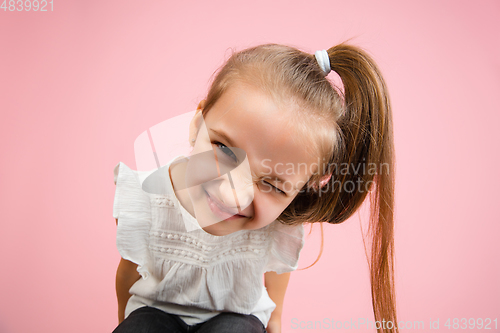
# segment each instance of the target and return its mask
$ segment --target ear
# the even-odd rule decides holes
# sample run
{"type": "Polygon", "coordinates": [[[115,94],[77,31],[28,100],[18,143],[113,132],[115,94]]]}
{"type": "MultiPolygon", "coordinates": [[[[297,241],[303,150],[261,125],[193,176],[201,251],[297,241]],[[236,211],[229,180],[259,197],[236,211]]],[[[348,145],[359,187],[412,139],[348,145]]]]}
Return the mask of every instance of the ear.
{"type": "Polygon", "coordinates": [[[330,174],[329,174],[322,176],[319,182],[320,184],[320,188],[324,187],[330,180],[332,176],[331,172],[330,174]]]}
{"type": "MultiPolygon", "coordinates": [[[[319,183],[319,188],[321,188],[325,186],[330,180],[332,176],[332,174],[330,173],[325,175],[324,175],[320,178],[319,183]]],[[[309,186],[309,188],[311,188],[315,190],[318,190],[318,184],[316,183],[311,183],[309,186]]]]}
{"type": "Polygon", "coordinates": [[[194,141],[192,140],[196,140],[197,136],[203,120],[202,111],[205,105],[206,100],[202,100],[198,105],[198,107],[190,123],[189,130],[189,137],[190,145],[194,147],[194,141]]]}
{"type": "Polygon", "coordinates": [[[201,100],[198,105],[197,110],[201,110],[199,109],[203,110],[205,106],[206,102],[205,98],[204,100],[201,100]]]}

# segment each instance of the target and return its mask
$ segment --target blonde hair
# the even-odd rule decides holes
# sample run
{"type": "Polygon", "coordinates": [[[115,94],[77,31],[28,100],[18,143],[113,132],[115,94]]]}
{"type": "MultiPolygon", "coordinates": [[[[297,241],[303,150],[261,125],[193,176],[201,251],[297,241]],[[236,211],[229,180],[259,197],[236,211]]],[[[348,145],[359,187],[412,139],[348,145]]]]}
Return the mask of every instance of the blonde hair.
{"type": "Polygon", "coordinates": [[[373,310],[376,321],[392,321],[394,328],[378,331],[397,332],[394,281],[394,151],[391,107],[386,85],[376,64],[366,52],[354,46],[343,43],[328,49],[331,68],[342,79],[343,89],[336,87],[325,77],[314,56],[291,47],[274,44],[261,45],[233,54],[217,73],[208,92],[205,105],[202,112],[204,116],[230,86],[236,82],[243,82],[255,85],[281,103],[292,103],[300,107],[302,127],[315,129],[301,130],[317,143],[316,150],[324,164],[311,178],[304,188],[278,218],[281,223],[290,224],[325,222],[340,223],[352,216],[362,204],[369,193],[370,199],[370,216],[371,256],[369,261],[373,310]],[[327,184],[328,190],[313,185],[318,183],[320,178],[329,174],[333,175],[327,184]],[[351,190],[351,184],[357,184],[358,188],[351,190]],[[372,171],[366,173],[367,167],[372,171]]]}

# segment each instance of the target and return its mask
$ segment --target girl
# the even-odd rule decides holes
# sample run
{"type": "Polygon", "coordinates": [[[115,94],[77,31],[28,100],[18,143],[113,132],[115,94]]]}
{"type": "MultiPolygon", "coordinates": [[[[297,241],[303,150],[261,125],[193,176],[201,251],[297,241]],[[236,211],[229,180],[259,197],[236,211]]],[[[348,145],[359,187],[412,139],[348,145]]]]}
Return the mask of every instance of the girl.
{"type": "MultiPolygon", "coordinates": [[[[303,224],[318,222],[341,223],[354,214],[369,193],[371,202],[370,229],[372,242],[370,263],[373,307],[375,320],[396,323],[393,272],[393,245],[394,163],[392,117],[385,83],[374,61],[363,51],[353,46],[342,44],[312,55],[287,46],[269,44],[255,47],[234,54],[216,75],[205,100],[201,102],[191,123],[189,140],[195,148],[188,158],[178,157],[152,173],[143,174],[119,163],[115,169],[116,191],[113,211],[118,224],[117,245],[122,257],[117,273],[117,291],[120,324],[114,332],[267,332],[281,332],[281,310],[290,272],[296,269],[300,251],[303,245],[303,224]],[[343,88],[336,87],[325,77],[333,69],[342,80],[343,88]]],[[[385,324],[379,331],[398,331],[393,326],[385,324]]]]}

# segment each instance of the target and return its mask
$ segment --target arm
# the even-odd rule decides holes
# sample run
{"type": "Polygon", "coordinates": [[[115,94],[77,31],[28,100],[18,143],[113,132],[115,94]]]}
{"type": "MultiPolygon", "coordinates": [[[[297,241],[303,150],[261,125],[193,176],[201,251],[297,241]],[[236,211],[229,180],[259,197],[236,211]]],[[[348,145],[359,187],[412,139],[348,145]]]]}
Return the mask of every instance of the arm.
{"type": "Polygon", "coordinates": [[[120,323],[124,320],[125,310],[126,305],[130,296],[129,290],[134,283],[140,278],[140,274],[137,271],[137,264],[131,262],[122,258],[119,264],[116,275],[116,292],[118,304],[118,318],[120,323]]]}
{"type": "Polygon", "coordinates": [[[270,320],[266,329],[270,333],[281,333],[281,317],[285,293],[287,288],[290,276],[290,273],[277,274],[276,272],[270,271],[265,273],[265,285],[267,290],[270,297],[276,305],[276,309],[272,312],[270,320]]]}

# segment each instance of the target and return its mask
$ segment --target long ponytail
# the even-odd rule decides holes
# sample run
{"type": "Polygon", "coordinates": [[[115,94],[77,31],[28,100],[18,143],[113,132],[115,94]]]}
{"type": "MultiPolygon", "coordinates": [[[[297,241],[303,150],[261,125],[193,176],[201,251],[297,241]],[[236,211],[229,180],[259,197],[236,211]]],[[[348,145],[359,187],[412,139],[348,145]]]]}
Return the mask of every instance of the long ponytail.
{"type": "Polygon", "coordinates": [[[344,114],[338,121],[342,137],[343,153],[336,158],[337,162],[347,162],[349,166],[356,166],[356,170],[364,170],[363,174],[356,172],[350,172],[342,176],[342,184],[353,181],[363,184],[360,188],[367,191],[340,191],[336,210],[338,214],[336,223],[348,219],[359,207],[370,190],[370,221],[369,234],[371,238],[371,246],[370,271],[372,300],[375,319],[381,323],[385,320],[386,324],[378,330],[382,332],[398,332],[397,325],[394,280],[394,154],[392,115],[386,85],[374,61],[363,51],[351,45],[341,44],[328,50],[331,67],[341,78],[344,88],[344,114]],[[372,173],[365,170],[377,171],[372,173]]]}

